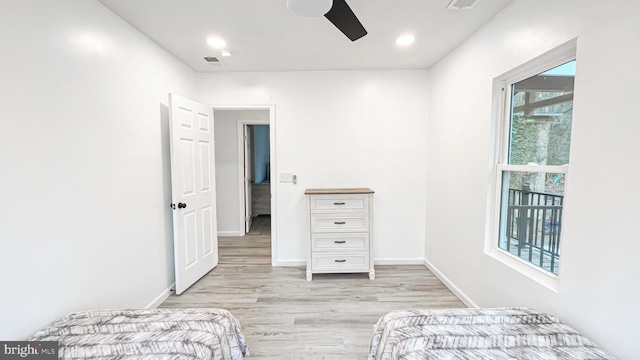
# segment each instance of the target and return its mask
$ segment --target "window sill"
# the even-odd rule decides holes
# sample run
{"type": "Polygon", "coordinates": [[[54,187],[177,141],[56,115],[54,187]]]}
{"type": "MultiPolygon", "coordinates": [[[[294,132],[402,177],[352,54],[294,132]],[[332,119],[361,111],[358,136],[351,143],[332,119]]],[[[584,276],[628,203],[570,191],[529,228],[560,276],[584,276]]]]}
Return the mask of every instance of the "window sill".
{"type": "Polygon", "coordinates": [[[503,250],[498,248],[493,248],[486,252],[487,255],[504,264],[514,270],[520,273],[547,288],[555,293],[559,293],[559,277],[556,275],[539,268],[534,265],[503,250]]]}

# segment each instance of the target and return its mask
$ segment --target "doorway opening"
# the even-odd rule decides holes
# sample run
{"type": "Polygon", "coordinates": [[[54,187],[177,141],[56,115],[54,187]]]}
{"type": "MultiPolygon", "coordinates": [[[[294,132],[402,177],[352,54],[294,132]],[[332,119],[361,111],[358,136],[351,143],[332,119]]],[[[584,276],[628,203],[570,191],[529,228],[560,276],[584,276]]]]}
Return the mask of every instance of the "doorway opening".
{"type": "Polygon", "coordinates": [[[275,265],[275,210],[275,187],[271,186],[271,174],[275,169],[274,119],[273,106],[261,107],[214,107],[214,125],[216,156],[216,175],[217,211],[220,263],[265,264],[275,265]]]}

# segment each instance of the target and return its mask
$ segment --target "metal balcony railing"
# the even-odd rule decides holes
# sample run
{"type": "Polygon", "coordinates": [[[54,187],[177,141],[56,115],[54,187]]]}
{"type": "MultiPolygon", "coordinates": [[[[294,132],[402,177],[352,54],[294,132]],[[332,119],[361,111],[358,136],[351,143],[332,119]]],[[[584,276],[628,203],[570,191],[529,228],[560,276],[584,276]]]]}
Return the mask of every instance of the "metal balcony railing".
{"type": "Polygon", "coordinates": [[[563,205],[564,196],[531,191],[525,186],[521,190],[509,188],[507,213],[506,234],[500,243],[501,248],[547,271],[558,274],[563,205]]]}

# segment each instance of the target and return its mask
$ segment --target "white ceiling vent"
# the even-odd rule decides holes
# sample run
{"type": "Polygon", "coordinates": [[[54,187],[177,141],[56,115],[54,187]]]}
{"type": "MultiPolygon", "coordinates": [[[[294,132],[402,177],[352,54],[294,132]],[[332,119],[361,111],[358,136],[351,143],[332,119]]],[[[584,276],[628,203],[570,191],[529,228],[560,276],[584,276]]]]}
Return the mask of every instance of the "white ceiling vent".
{"type": "Polygon", "coordinates": [[[219,58],[212,56],[208,56],[204,57],[205,62],[206,60],[210,65],[217,66],[224,66],[224,64],[219,58]]]}
{"type": "Polygon", "coordinates": [[[475,6],[475,4],[480,0],[452,0],[447,7],[447,9],[461,10],[466,9],[470,9],[475,6]]]}

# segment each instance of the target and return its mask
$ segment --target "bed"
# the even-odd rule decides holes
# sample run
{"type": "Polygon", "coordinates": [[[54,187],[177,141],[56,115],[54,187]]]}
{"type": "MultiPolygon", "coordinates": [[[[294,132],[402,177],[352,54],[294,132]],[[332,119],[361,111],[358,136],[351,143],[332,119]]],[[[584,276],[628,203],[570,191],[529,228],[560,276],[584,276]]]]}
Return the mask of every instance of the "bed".
{"type": "Polygon", "coordinates": [[[395,311],[382,316],[374,327],[374,334],[370,349],[369,360],[390,359],[496,359],[614,359],[589,340],[551,315],[530,309],[522,308],[504,308],[502,309],[468,309],[395,311]]]}
{"type": "Polygon", "coordinates": [[[239,322],[227,310],[195,308],[191,309],[158,309],[90,311],[73,313],[39,331],[27,340],[32,341],[59,341],[59,359],[89,359],[93,360],[118,359],[136,360],[157,359],[209,359],[214,360],[241,359],[249,354],[239,322]]]}

